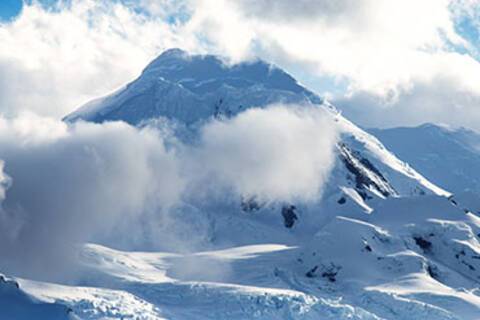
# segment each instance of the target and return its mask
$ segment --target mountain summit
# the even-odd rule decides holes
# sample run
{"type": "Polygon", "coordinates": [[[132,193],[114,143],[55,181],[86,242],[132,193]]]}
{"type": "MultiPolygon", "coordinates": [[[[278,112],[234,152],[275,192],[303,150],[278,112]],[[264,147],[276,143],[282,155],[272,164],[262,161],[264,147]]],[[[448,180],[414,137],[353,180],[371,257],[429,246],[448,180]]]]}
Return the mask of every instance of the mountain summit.
{"type": "Polygon", "coordinates": [[[108,120],[122,120],[134,125],[151,118],[164,117],[181,121],[188,124],[213,116],[224,115],[230,116],[251,107],[277,103],[295,103],[300,104],[307,103],[320,104],[323,100],[312,92],[298,84],[296,80],[287,73],[273,65],[260,60],[229,65],[215,55],[192,55],[180,49],[171,49],[164,52],[147,66],[138,78],[110,96],[92,101],[64,118],[68,121],[74,121],[79,119],[96,122],[102,122],[108,120]]]}
{"type": "Polygon", "coordinates": [[[393,155],[375,138],[346,119],[330,104],[313,92],[302,86],[290,75],[276,66],[260,60],[228,65],[219,57],[212,55],[193,55],[179,49],[171,49],[164,52],[149,64],[138,78],[112,95],[92,101],[66,117],[67,121],[82,120],[96,122],[120,120],[136,125],[153,118],[163,117],[175,120],[188,125],[214,117],[230,117],[252,107],[265,107],[274,103],[305,105],[312,105],[323,109],[332,115],[341,134],[341,141],[337,149],[338,164],[333,171],[329,190],[336,195],[343,186],[350,188],[350,184],[354,185],[353,191],[346,197],[353,197],[355,203],[359,202],[361,207],[370,208],[362,202],[369,197],[399,196],[430,193],[445,195],[449,193],[431,183],[408,165],[393,155]]]}

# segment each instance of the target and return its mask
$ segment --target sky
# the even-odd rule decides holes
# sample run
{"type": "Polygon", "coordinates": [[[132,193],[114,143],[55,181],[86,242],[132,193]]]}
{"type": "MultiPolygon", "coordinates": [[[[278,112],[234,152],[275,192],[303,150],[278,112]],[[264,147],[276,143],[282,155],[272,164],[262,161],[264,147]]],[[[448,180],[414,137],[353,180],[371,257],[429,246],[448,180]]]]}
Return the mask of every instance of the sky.
{"type": "Polygon", "coordinates": [[[480,129],[480,71],[479,52],[480,4],[478,0],[336,0],[265,0],[261,1],[247,0],[109,0],[21,1],[5,0],[0,2],[0,44],[0,114],[13,116],[26,111],[58,119],[90,100],[113,91],[136,77],[146,64],[165,49],[179,47],[194,53],[212,53],[222,55],[234,63],[259,57],[278,65],[292,74],[303,84],[330,100],[349,118],[364,127],[414,126],[427,122],[480,129]]]}
{"type": "Polygon", "coordinates": [[[7,21],[14,18],[20,13],[22,6],[22,1],[14,0],[7,0],[0,2],[0,19],[6,21],[7,21]]]}

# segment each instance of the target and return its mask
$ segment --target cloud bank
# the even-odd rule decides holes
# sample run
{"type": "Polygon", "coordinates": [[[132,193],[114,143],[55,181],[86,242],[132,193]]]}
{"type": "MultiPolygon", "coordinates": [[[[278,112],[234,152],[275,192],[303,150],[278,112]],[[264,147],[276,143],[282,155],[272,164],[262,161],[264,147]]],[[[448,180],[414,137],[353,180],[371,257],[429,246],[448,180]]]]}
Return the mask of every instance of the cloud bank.
{"type": "Polygon", "coordinates": [[[0,114],[13,115],[25,110],[59,118],[92,98],[104,95],[133,79],[150,60],[166,48],[179,47],[195,53],[213,52],[225,55],[234,61],[245,60],[257,55],[284,67],[337,104],[354,120],[365,126],[379,126],[412,125],[429,121],[479,128],[480,114],[479,110],[480,90],[477,34],[480,3],[476,0],[427,0],[423,1],[327,0],[276,1],[226,0],[99,1],[81,0],[70,3],[62,0],[52,11],[36,4],[25,5],[21,15],[13,22],[0,25],[0,114]]]}
{"type": "Polygon", "coordinates": [[[322,111],[313,107],[309,108],[274,106],[267,109],[250,109],[229,120],[223,121],[213,121],[202,129],[200,147],[195,158],[200,159],[201,169],[206,175],[217,180],[220,185],[230,186],[239,194],[246,197],[258,197],[265,201],[276,201],[315,200],[320,194],[334,161],[334,148],[337,137],[333,121],[322,111]]]}
{"type": "Polygon", "coordinates": [[[20,16],[10,23],[0,25],[0,41],[2,45],[0,52],[0,113],[6,115],[16,115],[26,110],[42,115],[60,118],[91,99],[112,91],[139,75],[141,71],[158,53],[167,48],[177,46],[194,50],[194,39],[181,31],[181,26],[170,22],[158,10],[156,16],[147,16],[139,11],[115,1],[80,0],[80,1],[61,1],[52,8],[48,9],[37,3],[25,4],[20,16]]]}
{"type": "Polygon", "coordinates": [[[28,114],[12,119],[0,118],[0,156],[3,166],[0,171],[0,268],[11,273],[46,278],[57,278],[71,267],[70,260],[74,258],[74,244],[89,241],[96,241],[118,248],[144,250],[154,249],[175,250],[188,250],[208,236],[209,226],[206,213],[202,213],[202,204],[209,201],[209,193],[239,200],[244,195],[260,196],[271,201],[311,201],[320,195],[334,159],[335,131],[333,122],[322,110],[288,106],[276,106],[263,110],[257,109],[248,111],[229,120],[214,120],[201,127],[199,139],[190,144],[181,143],[166,134],[168,128],[145,127],[141,129],[119,122],[101,124],[79,123],[68,125],[60,121],[28,114]],[[205,185],[209,185],[208,192],[198,197],[198,190],[206,190],[205,185]]]}
{"type": "Polygon", "coordinates": [[[176,202],[182,189],[182,180],[177,174],[177,164],[174,154],[165,149],[162,138],[155,132],[147,129],[138,130],[123,123],[112,123],[101,125],[80,123],[70,127],[59,121],[31,116],[24,116],[13,120],[0,119],[0,156],[5,164],[4,171],[10,178],[11,182],[2,205],[3,209],[0,228],[0,252],[3,264],[13,261],[13,265],[6,268],[31,272],[55,272],[59,268],[45,268],[45,264],[67,262],[74,243],[96,239],[115,239],[120,242],[121,236],[114,236],[118,232],[130,235],[125,237],[132,247],[136,241],[144,241],[142,226],[128,228],[133,223],[141,224],[142,214],[160,213],[176,202]]]}
{"type": "MultiPolygon", "coordinates": [[[[425,122],[442,122],[454,125],[465,125],[480,129],[480,64],[476,58],[478,49],[459,29],[459,23],[476,19],[480,10],[480,3],[476,1],[436,0],[417,1],[413,0],[401,1],[350,0],[254,1],[247,0],[229,1],[213,1],[203,0],[190,21],[200,33],[205,34],[224,53],[238,60],[257,52],[281,65],[286,65],[303,71],[299,73],[316,74],[320,79],[309,81],[312,86],[330,99],[361,125],[376,126],[414,125],[425,122]],[[221,8],[222,15],[211,15],[215,8],[221,8]]],[[[478,32],[478,24],[471,27],[478,32]]]]}

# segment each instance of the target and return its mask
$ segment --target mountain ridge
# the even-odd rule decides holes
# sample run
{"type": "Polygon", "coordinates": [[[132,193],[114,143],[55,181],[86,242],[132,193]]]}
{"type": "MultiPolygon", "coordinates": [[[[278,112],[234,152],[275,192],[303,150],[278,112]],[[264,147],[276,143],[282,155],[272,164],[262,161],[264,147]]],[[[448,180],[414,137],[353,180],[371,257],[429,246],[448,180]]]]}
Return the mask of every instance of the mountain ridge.
{"type": "Polygon", "coordinates": [[[427,123],[416,127],[402,127],[386,129],[369,129],[368,131],[374,135],[396,154],[416,168],[432,181],[455,193],[461,193],[467,191],[480,192],[480,178],[476,172],[480,172],[480,134],[467,128],[455,128],[427,123]]]}

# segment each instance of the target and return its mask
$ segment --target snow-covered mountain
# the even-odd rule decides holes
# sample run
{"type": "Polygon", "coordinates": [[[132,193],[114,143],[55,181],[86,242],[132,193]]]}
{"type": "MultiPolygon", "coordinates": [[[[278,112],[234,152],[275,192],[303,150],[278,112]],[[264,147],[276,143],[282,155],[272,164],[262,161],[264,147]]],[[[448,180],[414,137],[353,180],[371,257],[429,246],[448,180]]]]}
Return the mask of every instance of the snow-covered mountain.
{"type": "MultiPolygon", "coordinates": [[[[339,178],[345,180],[348,173],[349,178],[341,183],[357,193],[373,193],[382,197],[394,195],[408,195],[428,193],[449,194],[425,179],[416,171],[391,153],[375,138],[346,119],[330,104],[314,93],[300,85],[293,77],[277,67],[260,60],[229,66],[218,57],[211,55],[191,55],[179,49],[171,49],[164,52],[144,69],[140,77],[109,96],[92,101],[71,114],[66,116],[65,120],[70,122],[81,120],[98,122],[120,120],[137,126],[152,118],[163,117],[175,120],[192,127],[213,117],[229,117],[253,107],[265,107],[276,103],[289,104],[314,105],[328,111],[336,121],[342,136],[342,141],[338,146],[338,165],[332,182],[334,190],[340,188],[339,178]]],[[[361,194],[361,199],[368,196],[361,194]]]]}
{"type": "Polygon", "coordinates": [[[218,57],[210,55],[200,56],[191,56],[186,52],[179,49],[170,49],[163,53],[146,67],[139,78],[109,96],[92,101],[66,117],[69,122],[78,119],[99,122],[107,120],[122,120],[135,125],[146,119],[162,116],[176,119],[189,124],[206,119],[213,115],[232,115],[251,107],[267,105],[275,102],[292,103],[321,103],[321,99],[313,93],[301,86],[289,75],[283,71],[269,64],[260,61],[228,66],[218,57]]]}
{"type": "Polygon", "coordinates": [[[464,128],[452,128],[430,124],[425,124],[417,127],[407,127],[387,129],[372,129],[368,131],[376,136],[391,151],[417,169],[431,181],[454,193],[471,192],[480,193],[480,133],[464,128]]]}
{"type": "Polygon", "coordinates": [[[375,137],[346,119],[334,107],[298,83],[288,74],[276,67],[261,61],[228,66],[219,57],[191,55],[176,48],[165,52],[147,66],[139,78],[109,96],[93,101],[65,118],[69,122],[81,120],[99,122],[121,120],[140,127],[153,118],[164,117],[182,124],[188,132],[185,144],[193,142],[197,127],[213,118],[228,118],[254,107],[263,108],[276,103],[304,105],[325,110],[340,136],[335,151],[335,161],[321,198],[309,203],[263,202],[253,197],[236,199],[218,197],[212,200],[186,203],[175,217],[199,226],[189,237],[203,234],[204,244],[195,252],[126,252],[95,244],[82,245],[78,259],[79,276],[62,285],[16,278],[20,291],[37,303],[66,306],[69,316],[84,319],[376,319],[478,319],[480,312],[480,232],[479,203],[472,194],[451,195],[448,187],[430,181],[398,152],[393,153],[375,137]]]}

